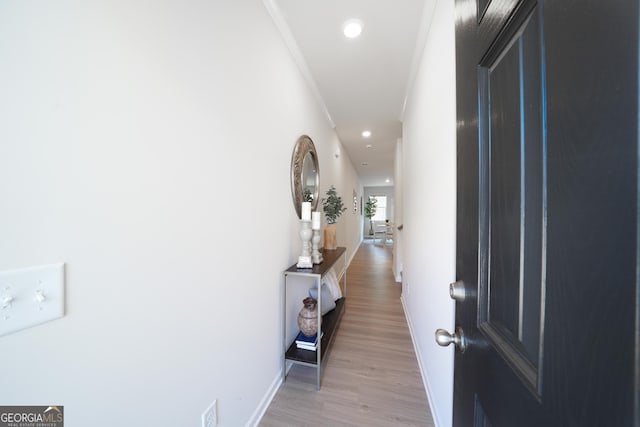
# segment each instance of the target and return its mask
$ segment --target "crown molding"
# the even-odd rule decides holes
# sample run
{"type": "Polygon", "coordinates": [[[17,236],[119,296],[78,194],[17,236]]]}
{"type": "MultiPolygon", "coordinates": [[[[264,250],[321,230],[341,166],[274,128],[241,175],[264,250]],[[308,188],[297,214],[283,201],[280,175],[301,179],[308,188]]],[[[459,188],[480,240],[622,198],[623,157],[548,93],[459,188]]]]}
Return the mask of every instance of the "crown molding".
{"type": "Polygon", "coordinates": [[[263,0],[264,5],[280,33],[303,77],[321,109],[331,127],[335,128],[336,126],[327,108],[324,100],[321,94],[309,68],[281,11],[275,0],[263,0]]]}

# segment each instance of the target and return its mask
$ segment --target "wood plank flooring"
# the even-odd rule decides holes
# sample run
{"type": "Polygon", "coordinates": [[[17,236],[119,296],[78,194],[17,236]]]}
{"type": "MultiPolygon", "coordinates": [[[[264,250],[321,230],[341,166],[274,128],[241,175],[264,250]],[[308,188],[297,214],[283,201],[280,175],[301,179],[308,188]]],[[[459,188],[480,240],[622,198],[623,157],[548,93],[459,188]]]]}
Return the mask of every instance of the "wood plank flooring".
{"type": "Polygon", "coordinates": [[[316,374],[315,369],[299,365],[294,365],[260,423],[260,427],[306,426],[434,426],[406,321],[400,301],[401,286],[394,281],[391,268],[391,246],[376,245],[366,239],[359,249],[348,270],[346,310],[331,349],[323,374],[321,390],[316,392],[315,382],[316,374]]]}

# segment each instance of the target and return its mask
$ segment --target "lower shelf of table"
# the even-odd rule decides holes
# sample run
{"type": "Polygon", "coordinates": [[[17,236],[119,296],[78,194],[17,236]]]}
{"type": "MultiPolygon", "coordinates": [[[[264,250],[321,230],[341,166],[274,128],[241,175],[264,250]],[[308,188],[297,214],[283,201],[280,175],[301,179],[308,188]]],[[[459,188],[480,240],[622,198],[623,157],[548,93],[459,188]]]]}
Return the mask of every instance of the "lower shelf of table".
{"type": "MultiPolygon", "coordinates": [[[[323,333],[320,344],[321,352],[321,359],[325,358],[330,344],[339,324],[345,308],[345,298],[336,299],[336,308],[323,316],[322,323],[322,327],[323,333]]],[[[294,362],[312,365],[317,365],[317,356],[316,351],[298,349],[294,340],[285,354],[286,359],[294,362]]]]}

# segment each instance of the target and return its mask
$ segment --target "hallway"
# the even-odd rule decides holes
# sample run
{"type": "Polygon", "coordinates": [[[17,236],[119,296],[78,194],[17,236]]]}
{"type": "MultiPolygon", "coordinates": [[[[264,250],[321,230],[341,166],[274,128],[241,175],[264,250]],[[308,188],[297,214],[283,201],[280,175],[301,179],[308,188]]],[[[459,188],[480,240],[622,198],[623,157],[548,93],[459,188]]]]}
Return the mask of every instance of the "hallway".
{"type": "Polygon", "coordinates": [[[400,298],[401,286],[394,281],[391,269],[391,247],[373,244],[372,240],[365,240],[358,250],[347,272],[347,295],[346,310],[328,357],[320,392],[315,389],[315,370],[301,365],[294,365],[260,423],[260,427],[302,426],[434,426],[400,298]]]}

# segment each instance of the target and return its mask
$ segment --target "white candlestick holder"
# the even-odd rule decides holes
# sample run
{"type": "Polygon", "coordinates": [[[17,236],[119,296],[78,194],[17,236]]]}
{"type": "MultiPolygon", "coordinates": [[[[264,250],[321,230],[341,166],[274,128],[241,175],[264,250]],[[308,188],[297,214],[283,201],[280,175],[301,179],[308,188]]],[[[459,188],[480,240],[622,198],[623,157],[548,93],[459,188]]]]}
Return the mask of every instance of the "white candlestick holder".
{"type": "Polygon", "coordinates": [[[311,253],[312,246],[311,243],[312,236],[311,221],[309,220],[301,220],[301,226],[300,235],[302,242],[302,252],[298,259],[296,267],[299,268],[313,268],[311,253]]]}
{"type": "Polygon", "coordinates": [[[319,250],[319,245],[321,238],[319,229],[313,229],[312,244],[312,256],[313,264],[319,264],[323,262],[323,258],[322,255],[319,250]]]}

